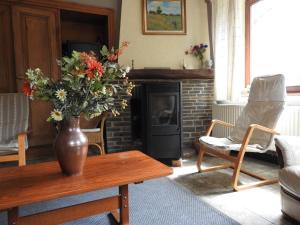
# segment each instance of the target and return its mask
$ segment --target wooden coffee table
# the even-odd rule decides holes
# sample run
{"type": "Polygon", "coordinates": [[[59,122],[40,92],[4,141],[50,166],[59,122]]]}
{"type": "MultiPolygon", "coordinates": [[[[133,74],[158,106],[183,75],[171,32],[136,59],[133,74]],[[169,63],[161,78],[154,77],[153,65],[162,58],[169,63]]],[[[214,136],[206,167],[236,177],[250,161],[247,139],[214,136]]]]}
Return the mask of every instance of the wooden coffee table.
{"type": "Polygon", "coordinates": [[[4,210],[8,210],[8,219],[9,225],[26,225],[41,224],[45,225],[58,224],[77,219],[106,212],[110,212],[119,224],[129,224],[128,184],[133,183],[137,183],[146,180],[166,176],[172,173],[172,169],[138,151],[128,151],[130,152],[117,153],[100,156],[88,157],[86,163],[83,175],[70,177],[62,175],[57,161],[30,165],[21,167],[12,167],[0,169],[0,211],[4,210]],[[18,207],[24,205],[63,197],[108,188],[115,187],[119,186],[119,195],[89,202],[26,216],[18,216],[18,207]]]}

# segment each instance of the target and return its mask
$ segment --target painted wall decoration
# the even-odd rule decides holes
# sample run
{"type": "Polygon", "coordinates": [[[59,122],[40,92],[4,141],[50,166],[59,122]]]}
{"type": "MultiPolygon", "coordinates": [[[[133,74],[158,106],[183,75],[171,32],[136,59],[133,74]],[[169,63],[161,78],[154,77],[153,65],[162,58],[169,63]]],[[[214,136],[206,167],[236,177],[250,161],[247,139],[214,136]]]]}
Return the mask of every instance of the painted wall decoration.
{"type": "Polygon", "coordinates": [[[186,4],[185,0],[143,0],[143,34],[186,34],[186,4]]]}

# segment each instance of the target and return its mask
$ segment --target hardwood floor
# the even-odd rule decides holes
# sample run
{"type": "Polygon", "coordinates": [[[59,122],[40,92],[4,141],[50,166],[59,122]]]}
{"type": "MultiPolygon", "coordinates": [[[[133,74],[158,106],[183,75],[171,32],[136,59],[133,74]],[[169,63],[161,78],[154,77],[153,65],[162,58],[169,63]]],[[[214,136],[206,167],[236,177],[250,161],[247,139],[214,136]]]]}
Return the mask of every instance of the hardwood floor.
{"type": "MultiPolygon", "coordinates": [[[[240,223],[244,225],[270,225],[274,224],[279,225],[290,225],[294,223],[284,218],[281,212],[281,204],[279,184],[275,184],[241,191],[237,192],[233,192],[230,184],[232,172],[231,168],[218,171],[203,173],[197,173],[196,162],[196,156],[190,156],[190,157],[183,160],[183,166],[179,168],[174,168],[174,173],[169,177],[181,185],[192,191],[193,193],[206,202],[240,223]]],[[[268,177],[272,177],[277,176],[279,169],[277,165],[252,158],[246,157],[245,162],[245,167],[251,171],[259,172],[268,177]]],[[[216,163],[216,158],[209,157],[205,157],[205,161],[204,166],[210,166],[216,163]]],[[[241,178],[241,183],[253,181],[253,178],[243,174],[241,178]]]]}

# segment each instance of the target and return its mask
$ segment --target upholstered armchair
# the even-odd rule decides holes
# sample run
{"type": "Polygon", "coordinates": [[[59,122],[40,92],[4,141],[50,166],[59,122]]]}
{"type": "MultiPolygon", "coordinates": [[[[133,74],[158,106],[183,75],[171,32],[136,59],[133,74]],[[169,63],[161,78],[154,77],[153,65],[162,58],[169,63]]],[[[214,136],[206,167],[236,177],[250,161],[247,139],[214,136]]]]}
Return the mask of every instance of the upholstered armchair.
{"type": "Polygon", "coordinates": [[[213,120],[205,136],[200,137],[198,142],[199,152],[197,163],[198,171],[201,172],[206,172],[220,169],[229,168],[233,169],[232,181],[231,182],[234,190],[237,191],[245,189],[279,182],[277,178],[269,179],[246,170],[242,169],[242,163],[246,152],[252,152],[263,153],[267,151],[272,142],[275,135],[280,134],[274,130],[274,128],[284,108],[286,94],[285,79],[283,75],[279,74],[277,75],[256,77],[252,82],[248,101],[241,114],[234,125],[220,120],[213,120]],[[225,164],[213,166],[208,168],[201,167],[205,153],[207,154],[224,159],[230,162],[225,164]],[[231,132],[229,137],[224,137],[220,138],[210,136],[215,126],[225,126],[231,128],[231,132]],[[239,176],[241,172],[258,179],[258,181],[246,184],[239,184],[239,176]],[[230,155],[230,151],[238,151],[237,156],[230,155]]]}
{"type": "Polygon", "coordinates": [[[278,156],[280,167],[282,168],[279,173],[279,181],[281,188],[281,192],[282,212],[286,215],[300,222],[300,137],[292,136],[280,136],[275,138],[276,149],[278,156]]]}
{"type": "Polygon", "coordinates": [[[28,98],[21,93],[9,93],[5,94],[0,94],[0,162],[17,161],[20,167],[26,164],[25,150],[28,148],[27,139],[28,120],[29,114],[29,105],[28,98]]]}

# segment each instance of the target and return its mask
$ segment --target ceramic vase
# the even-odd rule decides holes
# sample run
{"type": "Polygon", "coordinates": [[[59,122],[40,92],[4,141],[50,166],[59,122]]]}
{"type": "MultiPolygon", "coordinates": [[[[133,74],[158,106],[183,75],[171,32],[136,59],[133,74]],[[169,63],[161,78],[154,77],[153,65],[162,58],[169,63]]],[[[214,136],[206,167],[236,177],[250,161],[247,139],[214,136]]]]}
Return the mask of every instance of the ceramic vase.
{"type": "Polygon", "coordinates": [[[54,143],[54,147],[59,164],[63,174],[70,176],[78,175],[82,174],[87,155],[88,147],[88,140],[85,134],[81,132],[80,125],[80,116],[75,116],[67,120],[62,122],[57,135],[54,143]]]}

